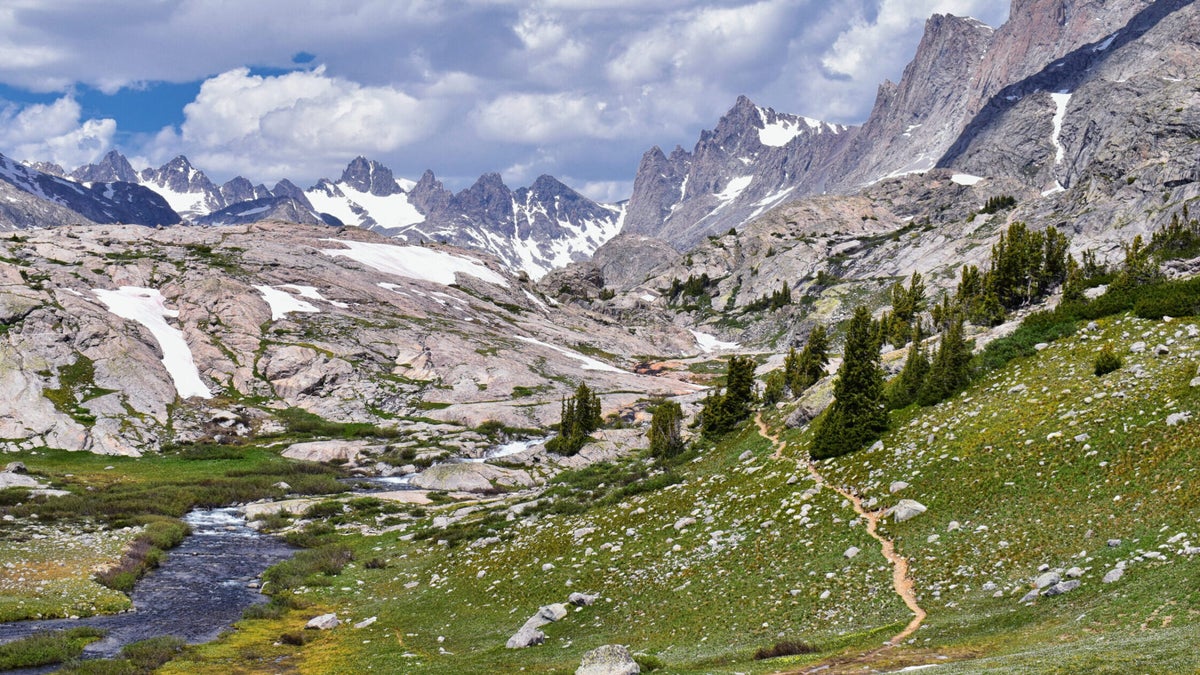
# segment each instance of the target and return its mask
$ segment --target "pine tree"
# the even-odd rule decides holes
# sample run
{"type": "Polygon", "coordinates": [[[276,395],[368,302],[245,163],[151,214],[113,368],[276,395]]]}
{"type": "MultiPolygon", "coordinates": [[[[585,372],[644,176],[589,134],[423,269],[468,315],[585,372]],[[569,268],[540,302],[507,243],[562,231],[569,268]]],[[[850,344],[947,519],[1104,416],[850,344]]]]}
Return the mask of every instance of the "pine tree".
{"type": "Polygon", "coordinates": [[[920,327],[915,326],[913,337],[905,363],[899,375],[886,386],[886,395],[888,409],[900,409],[914,403],[930,369],[930,362],[925,347],[921,344],[920,327]]]}
{"type": "Polygon", "coordinates": [[[879,363],[879,344],[873,332],[870,311],[864,306],[858,306],[848,326],[843,362],[834,385],[835,400],[818,423],[810,453],[814,459],[838,456],[861,449],[878,437],[887,429],[888,419],[883,397],[884,379],[879,363]]]}
{"type": "Polygon", "coordinates": [[[930,366],[928,374],[917,396],[917,402],[923,406],[933,405],[965,389],[971,382],[970,364],[972,352],[971,344],[965,340],[962,315],[956,315],[950,323],[949,327],[942,336],[937,352],[930,366]]]}
{"type": "Polygon", "coordinates": [[[652,417],[651,424],[648,434],[649,440],[649,449],[652,456],[663,458],[673,457],[681,453],[686,448],[681,435],[681,425],[683,416],[682,407],[675,401],[664,401],[651,410],[652,417]]]}
{"type": "Polygon", "coordinates": [[[574,455],[586,444],[591,434],[603,424],[599,395],[590,390],[585,383],[580,383],[575,392],[574,396],[562,399],[559,427],[559,435],[546,443],[547,450],[564,455],[574,455]]]}
{"type": "Polygon", "coordinates": [[[750,415],[751,405],[755,402],[754,385],[754,372],[757,365],[752,358],[734,355],[727,361],[726,386],[724,393],[709,392],[705,399],[700,415],[702,434],[708,438],[715,438],[727,432],[750,415]]]}
{"type": "Polygon", "coordinates": [[[828,353],[828,338],[826,330],[822,324],[817,324],[810,333],[802,351],[797,356],[793,348],[789,353],[788,357],[785,361],[785,375],[788,387],[794,396],[798,396],[805,390],[821,379],[825,374],[825,369],[829,362],[828,353]]]}

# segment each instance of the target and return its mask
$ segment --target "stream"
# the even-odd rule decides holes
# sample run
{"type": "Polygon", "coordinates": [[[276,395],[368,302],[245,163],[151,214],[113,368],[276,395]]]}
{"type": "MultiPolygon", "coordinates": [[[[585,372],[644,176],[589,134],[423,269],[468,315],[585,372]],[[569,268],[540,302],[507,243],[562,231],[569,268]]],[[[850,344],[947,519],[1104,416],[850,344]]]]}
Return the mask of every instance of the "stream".
{"type": "MultiPolygon", "coordinates": [[[[0,623],[0,644],[27,637],[35,632],[57,630],[80,626],[92,626],[108,632],[106,637],[87,646],[82,658],[110,658],[116,656],[124,645],[154,637],[173,635],[193,645],[213,640],[240,618],[246,607],[267,600],[258,590],[258,578],[266,568],[291,556],[295,550],[275,537],[261,534],[250,528],[236,507],[194,510],[183,518],[193,530],[180,546],[170,550],[162,564],[139,581],[131,595],[133,609],[125,613],[73,619],[34,620],[0,623]]],[[[396,477],[356,477],[347,480],[358,494],[378,490],[408,489],[412,475],[396,477]]],[[[448,460],[462,462],[481,462],[520,453],[546,439],[532,439],[509,442],[490,449],[481,458],[448,460]]],[[[59,666],[3,671],[7,675],[27,675],[52,672],[59,666]]]]}
{"type": "MultiPolygon", "coordinates": [[[[109,658],[115,656],[124,645],[153,637],[173,635],[193,644],[211,641],[241,617],[244,608],[267,599],[258,590],[256,580],[267,567],[291,556],[295,550],[276,538],[258,533],[248,527],[236,508],[196,509],[183,518],[194,530],[178,547],[171,549],[161,565],[138,582],[131,596],[133,609],[125,613],[73,619],[34,620],[0,623],[0,644],[25,637],[37,631],[54,630],[86,625],[106,630],[108,636],[85,647],[84,658],[109,658]]],[[[10,673],[52,672],[51,668],[4,672],[10,673]]]]}

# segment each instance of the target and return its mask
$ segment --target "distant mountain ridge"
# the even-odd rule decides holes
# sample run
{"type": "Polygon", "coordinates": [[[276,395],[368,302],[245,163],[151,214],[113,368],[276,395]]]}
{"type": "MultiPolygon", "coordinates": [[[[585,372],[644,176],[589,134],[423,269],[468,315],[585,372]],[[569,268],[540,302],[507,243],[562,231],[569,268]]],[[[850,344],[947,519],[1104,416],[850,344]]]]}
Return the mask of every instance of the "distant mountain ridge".
{"type": "Polygon", "coordinates": [[[54,164],[24,165],[7,160],[10,172],[0,175],[30,199],[49,199],[69,210],[51,217],[45,208],[31,203],[0,220],[12,228],[80,222],[164,225],[186,222],[202,225],[233,225],[273,219],[306,224],[353,225],[412,242],[439,241],[487,251],[499,257],[509,268],[537,279],[554,268],[585,259],[621,229],[624,207],[595,202],[548,175],[541,176],[531,186],[511,190],[496,173],[485,174],[471,187],[453,194],[429,170],[417,181],[398,179],[387,166],[360,156],[351,161],[337,180],[321,179],[305,191],[284,178],[271,189],[238,176],[218,186],[182,154],[158,168],[136,169],[115,149],[96,162],[68,172],[54,164]],[[112,191],[120,205],[102,197],[112,191]]]}

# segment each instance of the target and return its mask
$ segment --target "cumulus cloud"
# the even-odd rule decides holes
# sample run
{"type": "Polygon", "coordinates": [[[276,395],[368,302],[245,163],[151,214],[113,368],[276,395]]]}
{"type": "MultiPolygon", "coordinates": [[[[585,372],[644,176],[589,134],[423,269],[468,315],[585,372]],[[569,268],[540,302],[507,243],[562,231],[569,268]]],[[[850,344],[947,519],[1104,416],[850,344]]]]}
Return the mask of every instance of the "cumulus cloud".
{"type": "Polygon", "coordinates": [[[436,121],[438,106],[388,86],[373,87],[327,75],[323,67],[307,71],[297,71],[275,76],[253,76],[247,68],[234,69],[204,81],[195,100],[184,107],[185,120],[178,129],[167,129],[157,137],[150,155],[161,158],[184,151],[199,165],[220,172],[243,172],[258,176],[275,171],[282,175],[310,175],[319,168],[328,168],[330,161],[343,162],[357,154],[386,155],[423,136],[436,121]]]}
{"type": "MultiPolygon", "coordinates": [[[[701,128],[711,128],[741,93],[778,110],[846,123],[863,121],[881,79],[898,77],[919,41],[922,22],[932,11],[974,15],[994,25],[1005,17],[1005,0],[675,0],[488,0],[395,2],[387,0],[268,0],[232,5],[225,0],[108,0],[11,0],[0,5],[0,84],[32,91],[69,93],[81,84],[114,93],[162,82],[202,82],[200,94],[158,135],[116,135],[113,120],[85,120],[73,110],[44,111],[46,134],[37,152],[69,164],[116,139],[125,153],[160,163],[181,152],[218,181],[240,174],[266,183],[284,176],[301,182],[336,174],[353,155],[366,154],[410,178],[430,167],[452,187],[463,187],[483,172],[509,167],[514,175],[556,174],[599,186],[628,183],[642,153],[652,145],[691,147],[701,128]],[[293,71],[298,53],[312,54],[325,68],[293,71]]],[[[17,131],[4,130],[0,136],[11,150],[17,131]]],[[[10,123],[21,110],[4,111],[10,123]]]]}
{"type": "Polygon", "coordinates": [[[81,119],[82,113],[80,105],[71,97],[65,96],[51,103],[22,106],[11,104],[0,108],[0,147],[7,154],[21,160],[50,161],[68,167],[97,160],[111,147],[117,126],[114,119],[81,119]]]}

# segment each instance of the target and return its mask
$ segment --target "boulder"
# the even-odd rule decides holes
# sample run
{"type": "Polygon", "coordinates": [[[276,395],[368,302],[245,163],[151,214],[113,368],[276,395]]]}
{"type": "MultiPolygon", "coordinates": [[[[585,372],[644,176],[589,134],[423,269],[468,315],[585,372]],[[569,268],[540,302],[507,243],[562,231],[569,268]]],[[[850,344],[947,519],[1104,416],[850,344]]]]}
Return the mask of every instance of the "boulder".
{"type": "Polygon", "coordinates": [[[1039,576],[1035,581],[1035,586],[1039,589],[1043,589],[1057,584],[1061,581],[1061,577],[1058,573],[1052,572],[1048,572],[1039,576]]]}
{"type": "Polygon", "coordinates": [[[329,630],[337,627],[340,623],[335,614],[331,613],[317,616],[309,620],[305,627],[306,629],[329,630]]]}
{"type": "Polygon", "coordinates": [[[17,488],[28,488],[32,489],[42,487],[35,479],[29,476],[15,473],[4,472],[0,474],[0,489],[17,488]]]}
{"type": "Polygon", "coordinates": [[[539,608],[537,615],[546,621],[546,623],[559,621],[567,616],[568,611],[563,603],[554,603],[539,608]]]}
{"type": "Polygon", "coordinates": [[[640,675],[640,667],[626,647],[621,645],[604,645],[583,654],[579,668],[575,671],[576,675],[640,675]]]}
{"type": "Polygon", "coordinates": [[[411,481],[412,486],[429,490],[494,493],[498,488],[517,488],[530,487],[536,483],[525,470],[503,468],[484,463],[464,462],[456,463],[437,464],[414,476],[411,481]]]}
{"type": "Polygon", "coordinates": [[[908,499],[901,499],[896,505],[889,510],[888,514],[892,519],[896,523],[904,522],[928,510],[924,505],[914,500],[908,499]]]}
{"type": "Polygon", "coordinates": [[[510,637],[505,646],[509,649],[518,649],[543,644],[546,639],[545,634],[536,628],[532,628],[528,626],[523,626],[517,633],[510,637]]]}
{"type": "Polygon", "coordinates": [[[569,595],[568,600],[569,603],[576,606],[591,606],[596,600],[598,596],[576,592],[574,592],[569,595]]]}
{"type": "Polygon", "coordinates": [[[292,444],[282,453],[285,458],[316,462],[327,462],[336,461],[351,464],[356,464],[364,457],[364,451],[367,446],[367,441],[333,441],[317,441],[292,444]]]}
{"type": "Polygon", "coordinates": [[[1051,597],[1067,593],[1080,587],[1081,583],[1077,578],[1071,580],[1059,582],[1044,590],[1041,594],[1045,597],[1051,597]]]}
{"type": "Polygon", "coordinates": [[[24,463],[19,461],[14,461],[7,464],[4,470],[5,473],[27,473],[27,469],[24,463]]]}
{"type": "Polygon", "coordinates": [[[1171,413],[1166,419],[1166,426],[1175,426],[1190,421],[1191,417],[1191,412],[1186,412],[1171,413]]]}

